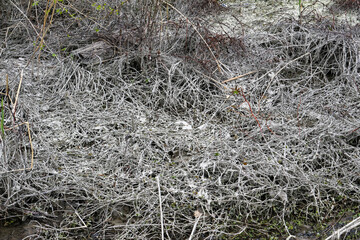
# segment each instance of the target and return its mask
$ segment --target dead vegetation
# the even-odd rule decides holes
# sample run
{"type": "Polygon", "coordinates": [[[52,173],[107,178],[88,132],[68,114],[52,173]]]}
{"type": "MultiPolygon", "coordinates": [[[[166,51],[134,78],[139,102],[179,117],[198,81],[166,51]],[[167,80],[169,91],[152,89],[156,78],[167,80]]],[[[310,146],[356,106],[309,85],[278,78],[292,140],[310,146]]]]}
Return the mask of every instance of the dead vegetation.
{"type": "Polygon", "coordinates": [[[336,2],[340,8],[342,8],[344,10],[352,10],[359,9],[360,7],[360,1],[358,0],[345,0],[341,1],[337,0],[336,2]]]}
{"type": "MultiPolygon", "coordinates": [[[[302,23],[285,19],[258,35],[240,35],[210,31],[212,23],[202,17],[210,10],[226,11],[214,1],[168,1],[109,1],[91,6],[79,1],[63,1],[55,9],[53,21],[44,39],[44,45],[30,63],[19,62],[18,58],[31,59],[34,42],[40,34],[45,2],[41,1],[26,13],[26,6],[14,0],[6,15],[14,23],[1,30],[1,51],[2,66],[10,76],[10,86],[17,86],[19,69],[24,69],[24,82],[19,102],[25,119],[30,122],[35,151],[35,165],[31,171],[12,172],[13,168],[28,167],[29,159],[19,159],[16,146],[28,144],[22,141],[14,144],[15,132],[8,132],[1,153],[0,215],[2,223],[7,225],[30,221],[35,230],[25,239],[254,239],[262,237],[283,239],[292,235],[311,238],[325,238],[344,225],[340,237],[358,234],[357,222],[347,225],[341,221],[349,210],[359,213],[360,185],[359,141],[360,137],[359,60],[359,28],[328,20],[310,22],[311,16],[303,16],[302,23]],[[301,228],[310,225],[305,232],[301,228]],[[64,13],[56,12],[59,7],[64,13]]],[[[5,124],[11,123],[9,114],[5,124]]]]}

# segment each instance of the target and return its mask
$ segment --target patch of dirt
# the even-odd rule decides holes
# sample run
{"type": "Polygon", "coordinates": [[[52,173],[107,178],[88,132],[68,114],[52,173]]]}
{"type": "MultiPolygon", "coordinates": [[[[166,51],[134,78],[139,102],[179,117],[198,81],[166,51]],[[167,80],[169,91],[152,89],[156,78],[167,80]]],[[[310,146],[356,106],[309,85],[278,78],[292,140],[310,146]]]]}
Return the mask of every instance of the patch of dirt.
{"type": "MultiPolygon", "coordinates": [[[[0,239],[3,240],[18,240],[23,239],[32,235],[36,232],[35,226],[32,222],[12,223],[11,224],[7,222],[8,223],[2,223],[0,226],[0,239]]],[[[30,239],[32,238],[27,238],[30,239]]]]}

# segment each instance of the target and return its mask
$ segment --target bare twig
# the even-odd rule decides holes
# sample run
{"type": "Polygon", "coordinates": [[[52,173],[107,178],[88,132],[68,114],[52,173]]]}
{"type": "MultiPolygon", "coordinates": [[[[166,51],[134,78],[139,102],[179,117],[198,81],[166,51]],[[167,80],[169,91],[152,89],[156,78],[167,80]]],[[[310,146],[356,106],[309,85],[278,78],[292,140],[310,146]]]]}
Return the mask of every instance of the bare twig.
{"type": "Polygon", "coordinates": [[[21,70],[20,79],[18,86],[18,87],[15,100],[12,111],[13,114],[14,116],[16,111],[18,99],[20,91],[23,78],[23,72],[25,71],[21,70]]]}
{"type": "Polygon", "coordinates": [[[336,231],[324,240],[330,240],[336,238],[336,239],[340,239],[340,236],[344,233],[348,232],[352,229],[357,228],[355,227],[360,226],[360,217],[358,217],[340,229],[336,231]]]}
{"type": "Polygon", "coordinates": [[[164,231],[163,216],[162,205],[161,194],[160,183],[159,176],[156,177],[158,188],[159,204],[160,211],[160,215],[161,229],[161,239],[164,240],[164,231]]]}
{"type": "Polygon", "coordinates": [[[196,229],[196,227],[202,215],[202,213],[200,213],[197,209],[194,214],[195,218],[195,222],[190,236],[189,239],[190,240],[192,239],[195,233],[196,229]]]}
{"type": "Polygon", "coordinates": [[[258,72],[259,71],[253,71],[246,73],[232,78],[222,81],[222,83],[225,83],[236,80],[243,77],[247,76],[254,73],[258,72]]]}

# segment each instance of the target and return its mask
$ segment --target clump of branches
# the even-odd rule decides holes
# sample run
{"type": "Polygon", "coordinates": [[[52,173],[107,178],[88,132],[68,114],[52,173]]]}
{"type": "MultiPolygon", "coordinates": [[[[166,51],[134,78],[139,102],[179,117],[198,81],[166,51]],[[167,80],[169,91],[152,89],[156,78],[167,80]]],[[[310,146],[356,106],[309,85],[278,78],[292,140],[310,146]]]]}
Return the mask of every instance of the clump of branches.
{"type": "Polygon", "coordinates": [[[277,58],[283,61],[289,61],[295,59],[298,64],[291,69],[288,73],[290,78],[293,75],[300,76],[304,75],[303,83],[321,83],[325,84],[337,77],[353,75],[359,71],[358,67],[359,61],[357,54],[358,48],[356,44],[352,39],[357,38],[360,34],[357,29],[348,29],[334,26],[333,23],[325,22],[316,27],[311,27],[297,24],[285,25],[286,28],[280,25],[276,25],[270,30],[275,32],[282,37],[277,39],[277,36],[264,44],[266,46],[272,45],[272,47],[281,46],[287,46],[289,47],[280,48],[283,52],[278,53],[277,58]]]}
{"type": "Polygon", "coordinates": [[[345,0],[341,1],[339,0],[335,0],[336,4],[338,4],[341,9],[349,10],[358,9],[360,8],[360,1],[358,0],[345,0]]]}
{"type": "MultiPolygon", "coordinates": [[[[34,81],[30,80],[23,97],[23,105],[30,112],[29,121],[36,123],[33,130],[36,141],[36,166],[31,172],[8,172],[0,187],[1,221],[32,221],[37,227],[33,237],[76,239],[79,235],[89,239],[186,239],[250,238],[259,236],[268,238],[296,235],[300,228],[295,222],[315,223],[332,220],[331,207],[336,212],[342,210],[342,204],[359,205],[359,109],[357,105],[359,96],[359,54],[354,39],[359,37],[359,33],[326,23],[317,26],[287,21],[275,25],[260,35],[251,35],[241,38],[231,32],[215,32],[199,18],[186,12],[196,4],[191,1],[168,2],[139,0],[126,2],[114,1],[91,6],[75,1],[76,9],[91,17],[80,20],[68,29],[73,31],[74,37],[59,42],[59,31],[48,32],[45,42],[50,50],[52,46],[70,47],[50,62],[49,54],[43,56],[44,66],[38,68],[40,73],[34,81]],[[250,67],[252,74],[238,76],[250,67]]],[[[311,229],[309,234],[319,233],[320,229],[311,229]]]]}

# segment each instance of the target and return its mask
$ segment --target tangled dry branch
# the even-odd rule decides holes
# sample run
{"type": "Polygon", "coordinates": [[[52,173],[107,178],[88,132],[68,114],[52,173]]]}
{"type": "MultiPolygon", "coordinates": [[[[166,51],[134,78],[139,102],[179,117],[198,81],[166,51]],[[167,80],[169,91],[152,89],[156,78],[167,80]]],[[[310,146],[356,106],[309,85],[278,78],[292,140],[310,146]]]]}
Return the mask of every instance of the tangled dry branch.
{"type": "MultiPolygon", "coordinates": [[[[44,57],[44,64],[37,66],[37,76],[28,71],[20,104],[27,120],[31,122],[36,161],[33,171],[14,172],[8,171],[16,165],[25,165],[29,162],[19,156],[28,156],[26,139],[13,133],[2,144],[0,198],[0,220],[21,218],[31,220],[37,227],[31,239],[75,239],[78,235],[89,239],[186,239],[217,239],[238,236],[248,237],[255,232],[267,237],[294,234],[289,226],[294,216],[301,216],[309,222],[322,221],[339,202],[359,204],[360,195],[359,162],[360,117],[359,94],[359,29],[348,29],[342,25],[330,26],[325,21],[314,25],[287,21],[277,24],[262,34],[235,37],[229,33],[215,33],[205,26],[203,18],[191,17],[195,30],[173,10],[168,8],[159,1],[153,6],[146,0],[124,5],[121,11],[121,22],[110,21],[112,31],[93,35],[91,39],[103,44],[90,45],[81,38],[75,45],[64,42],[60,43],[55,32],[49,32],[48,47],[69,44],[68,55],[64,54],[60,64],[44,57]],[[216,72],[217,64],[207,46],[212,48],[217,59],[222,63],[223,73],[216,72]],[[265,220],[282,224],[260,228],[258,224],[265,220]],[[249,72],[253,73],[231,81],[224,80],[249,72]],[[139,11],[145,13],[144,18],[138,18],[139,11]]],[[[10,49],[0,53],[5,57],[10,57],[10,49]]],[[[80,33],[89,26],[72,29],[80,33]]],[[[98,22],[105,27],[108,18],[98,22]]],[[[180,4],[173,7],[184,11],[180,4]]],[[[13,34],[25,34],[15,29],[13,34]]]]}

